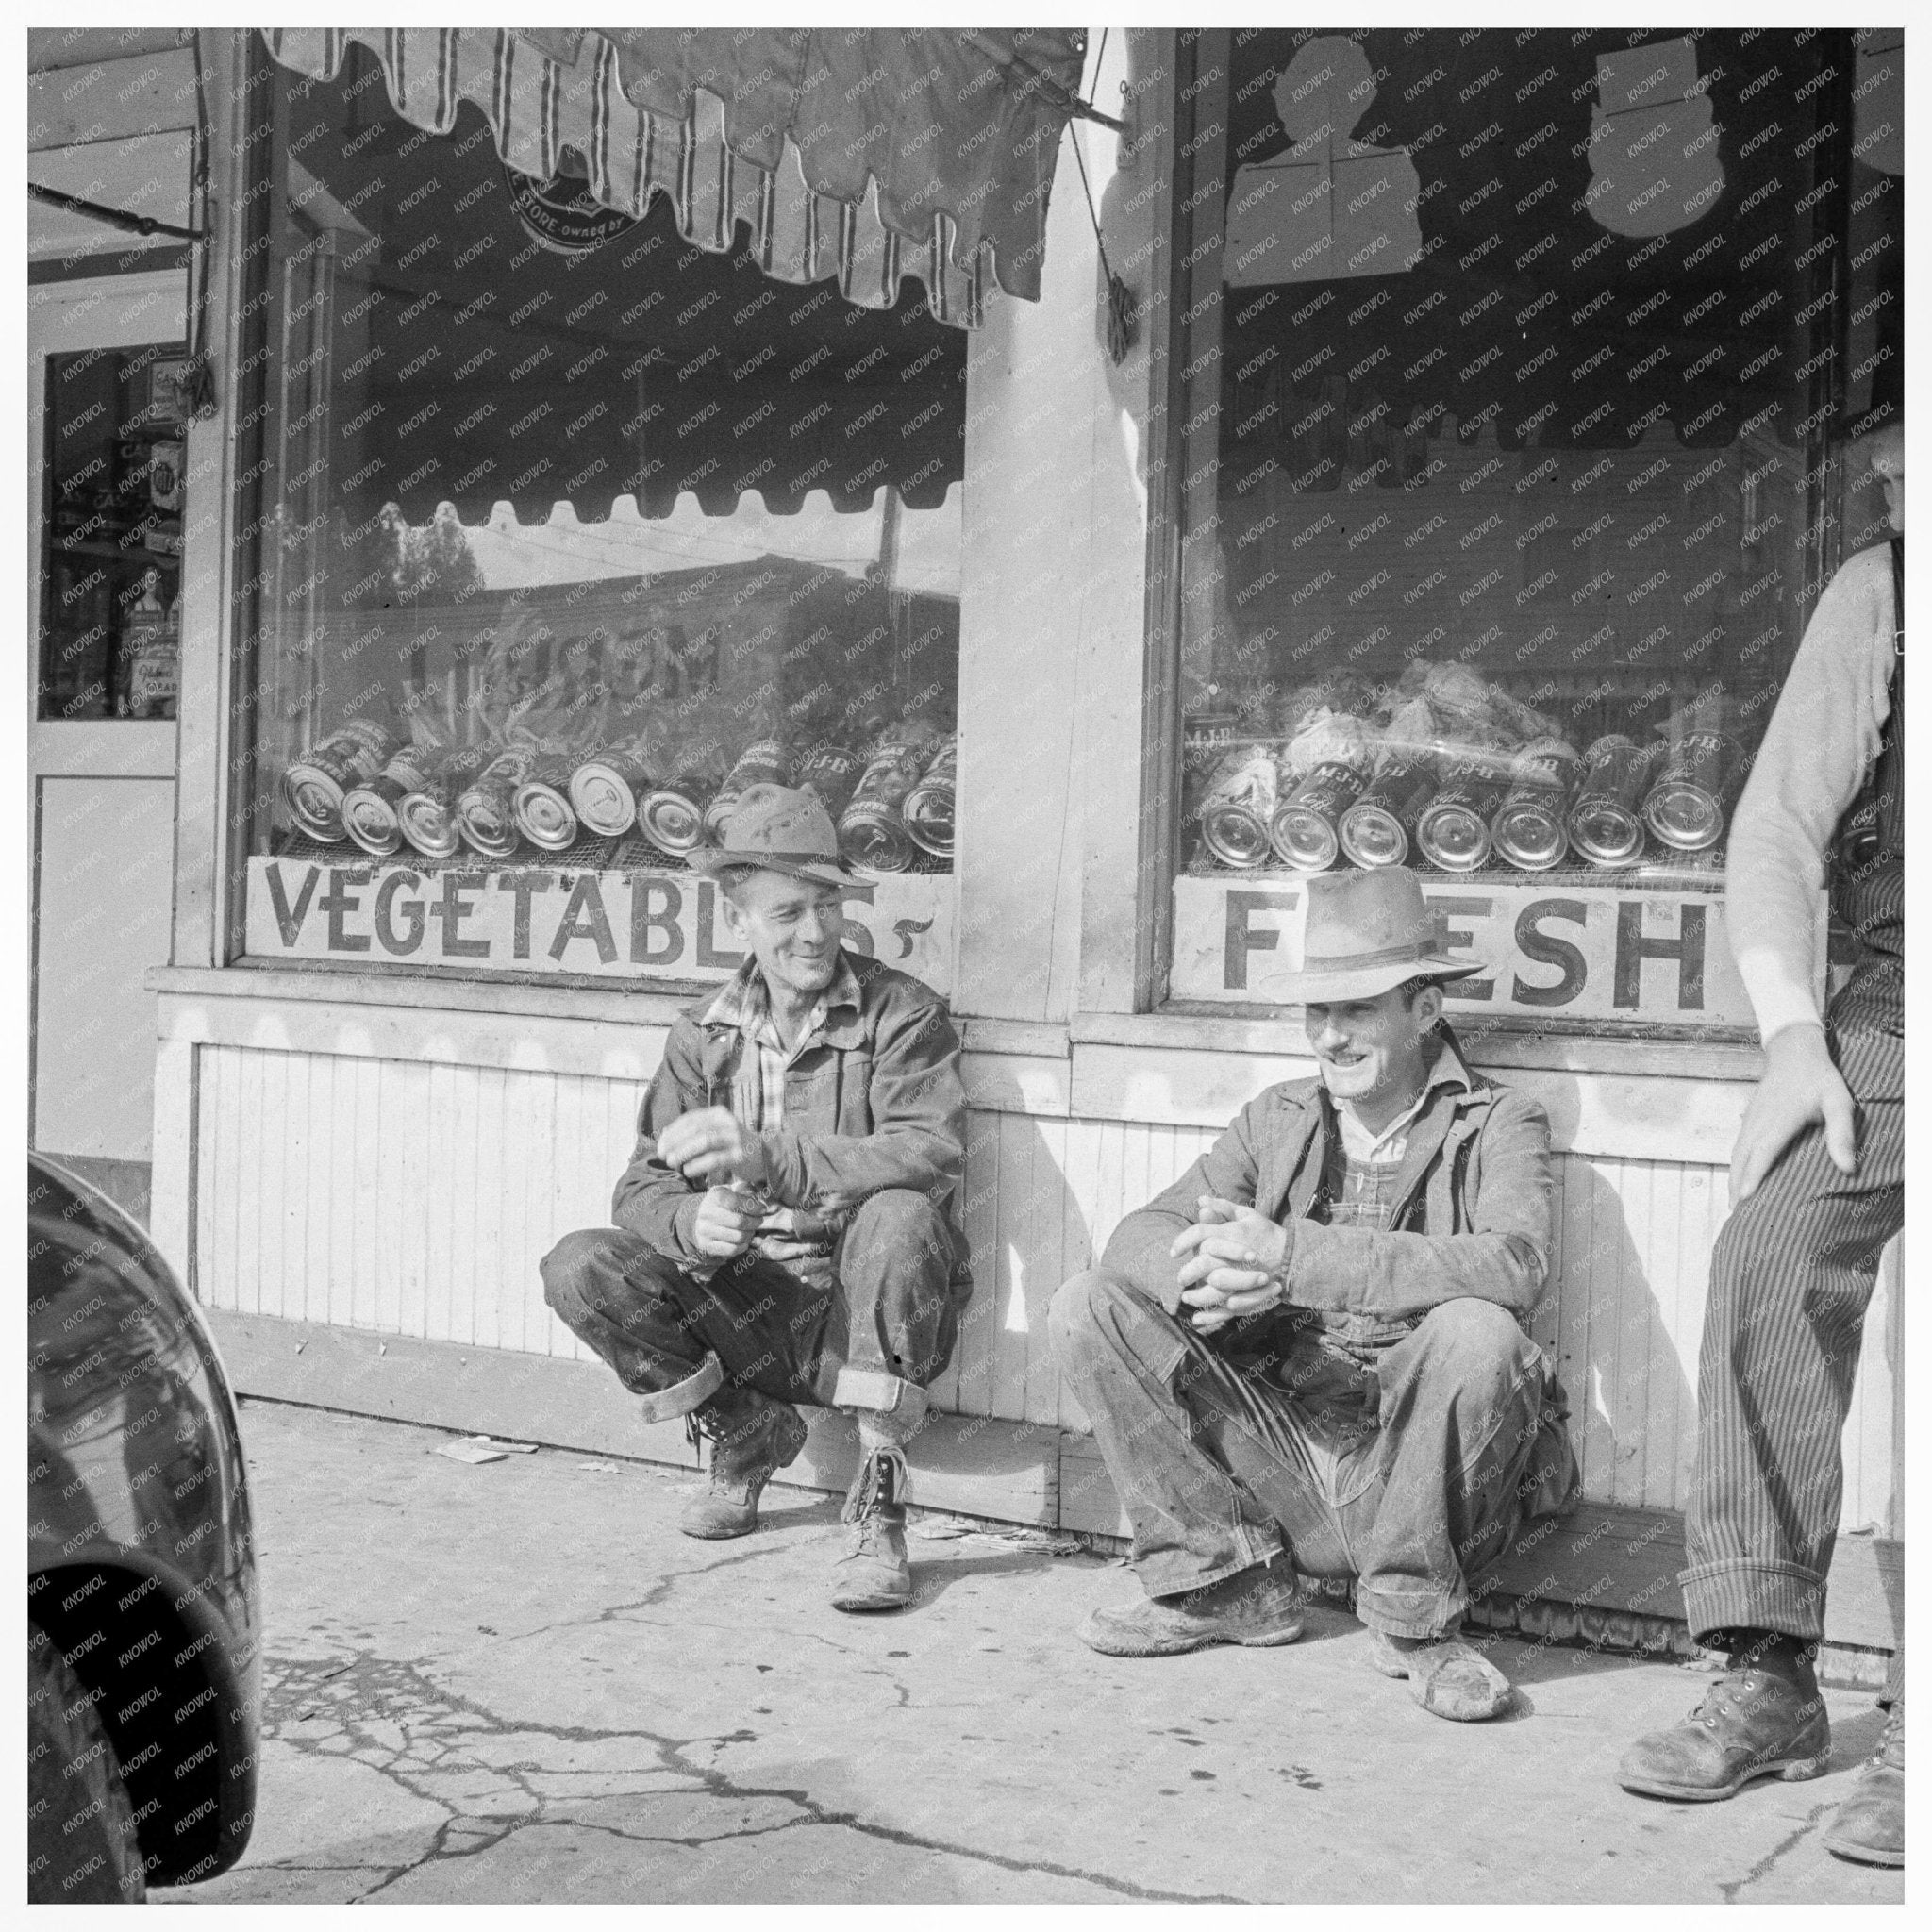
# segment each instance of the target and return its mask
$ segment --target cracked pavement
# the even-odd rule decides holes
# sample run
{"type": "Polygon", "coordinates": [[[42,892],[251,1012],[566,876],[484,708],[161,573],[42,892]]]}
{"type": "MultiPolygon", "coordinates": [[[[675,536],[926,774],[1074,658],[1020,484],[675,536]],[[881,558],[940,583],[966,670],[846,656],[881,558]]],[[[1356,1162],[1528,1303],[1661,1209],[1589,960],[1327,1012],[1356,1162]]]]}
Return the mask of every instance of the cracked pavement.
{"type": "Polygon", "coordinates": [[[1842,1863],[1823,1849],[1822,1826],[1879,1736],[1880,1717],[1866,1693],[1832,1690],[1833,1772],[1809,1784],[1759,1783],[1727,1805],[1659,1805],[1622,1792],[1611,1774],[1628,1739],[1687,1712],[1704,1686],[1685,1668],[1503,1641],[1493,1654],[1521,1688],[1517,1714],[1494,1724],[1454,1726],[1428,1716],[1368,1666],[1363,1630],[1341,1608],[1317,1607],[1296,1646],[1134,1662],[1093,1656],[1072,1634],[1088,1608],[1137,1588],[1118,1564],[976,1536],[912,1541],[916,1606],[889,1617],[841,1616],[824,1600],[841,1539],[837,1499],[781,1486],[767,1491],[760,1532],[733,1543],[692,1542],[675,1529],[689,1474],[554,1450],[473,1467],[432,1454],[444,1432],[251,1400],[241,1416],[257,1508],[268,1626],[263,1761],[255,1840],[241,1865],[214,1882],[157,1898],[280,1902],[1519,1901],[1899,1902],[1903,1874],[1842,1863]]]}

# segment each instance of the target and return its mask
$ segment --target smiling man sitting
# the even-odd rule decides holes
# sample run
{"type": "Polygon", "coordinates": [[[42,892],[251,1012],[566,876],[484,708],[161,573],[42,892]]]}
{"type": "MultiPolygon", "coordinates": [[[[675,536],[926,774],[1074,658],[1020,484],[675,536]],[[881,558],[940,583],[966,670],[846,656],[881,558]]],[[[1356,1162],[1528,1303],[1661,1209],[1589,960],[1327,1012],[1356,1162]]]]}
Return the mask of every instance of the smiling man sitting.
{"type": "Polygon", "coordinates": [[[948,1363],[971,1278],[955,1201],[963,1173],[965,1108],[957,1036],[939,996],[916,978],[843,950],[841,887],[850,881],[830,819],[813,792],[756,784],[724,820],[722,844],[697,861],[721,883],[728,932],[750,955],[727,986],[677,1018],[642,1105],[634,1156],[614,1191],[613,1227],[568,1234],[541,1263],[548,1304],[639,1394],[645,1422],[680,1418],[714,1442],[708,1487],[684,1511],[685,1534],[722,1539],[753,1531],[762,1487],[806,1445],[799,1401],[855,1411],[861,1457],[845,1511],[855,1529],[831,1598],[841,1610],[897,1609],[911,1596],[905,1541],[906,1443],[925,1416],[927,1385],[948,1363]]]}
{"type": "Polygon", "coordinates": [[[1319,1075],[1264,1091],[1180,1180],[1118,1226],[1097,1269],[1067,1282],[1051,1307],[1057,1358],[1086,1411],[1131,1524],[1141,1600],[1095,1611],[1079,1635],[1108,1656],[1165,1656],[1216,1644],[1284,1645],[1302,1633],[1299,1576],[1354,1578],[1373,1663],[1438,1716],[1469,1722],[1498,1715],[1513,1694],[1502,1673],[1457,1635],[1473,1574],[1500,1553],[1524,1516],[1571,1507],[1576,1479],[1554,1373],[1525,1325],[1545,1283],[1550,1239],[1549,1129],[1541,1107],[1470,1072],[1445,1023],[1441,985],[1482,970],[1451,948],[1411,873],[1393,869],[1310,879],[1300,997],[1319,1075]]]}

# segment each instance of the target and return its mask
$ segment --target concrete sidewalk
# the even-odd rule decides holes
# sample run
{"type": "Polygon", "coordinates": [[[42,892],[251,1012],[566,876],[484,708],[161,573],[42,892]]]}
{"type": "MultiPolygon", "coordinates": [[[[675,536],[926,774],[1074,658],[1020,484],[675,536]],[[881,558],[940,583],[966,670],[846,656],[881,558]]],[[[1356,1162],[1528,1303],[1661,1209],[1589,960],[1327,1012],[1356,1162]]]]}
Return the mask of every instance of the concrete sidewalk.
{"type": "Polygon", "coordinates": [[[694,1543],[674,1527],[685,1482],[675,1473],[552,1450],[473,1468],[433,1454],[441,1432],[250,1401],[242,1423],[256,1500],[268,1625],[264,1764],[254,1843],[242,1867],[209,1885],[158,1896],[215,1901],[1515,1901],[1901,1902],[1903,1876],[1835,1860],[1818,1834],[1881,1727],[1868,1694],[1829,1691],[1837,1749],[1832,1774],[1808,1784],[1759,1783],[1727,1805],[1670,1807],[1623,1793],[1612,1771],[1629,1738],[1687,1712],[1704,1687],[1696,1671],[1503,1641],[1494,1653],[1521,1688],[1518,1715],[1487,1726],[1442,1724],[1367,1667],[1363,1630],[1341,1610],[1317,1609],[1297,1646],[1128,1663],[1090,1654],[1072,1634],[1087,1608],[1137,1589],[1119,1563],[978,1537],[912,1540],[919,1602],[905,1613],[847,1618],[825,1606],[829,1565],[842,1543],[836,1500],[790,1489],[767,1492],[765,1529],[740,1542],[694,1543]]]}

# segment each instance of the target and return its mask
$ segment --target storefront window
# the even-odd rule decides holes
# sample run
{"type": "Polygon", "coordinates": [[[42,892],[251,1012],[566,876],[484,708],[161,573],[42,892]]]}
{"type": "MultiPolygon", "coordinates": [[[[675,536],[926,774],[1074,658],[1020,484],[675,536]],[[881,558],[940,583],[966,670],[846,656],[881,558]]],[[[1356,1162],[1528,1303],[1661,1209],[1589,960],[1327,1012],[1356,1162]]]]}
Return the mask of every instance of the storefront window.
{"type": "Polygon", "coordinates": [[[390,111],[376,63],[358,48],[335,83],[275,75],[278,217],[264,293],[274,304],[273,431],[246,904],[247,953],[408,969],[714,978],[730,968],[712,888],[687,862],[738,791],[760,778],[812,786],[823,797],[863,879],[848,906],[849,942],[934,977],[950,940],[965,337],[932,319],[912,277],[895,308],[867,313],[841,300],[835,282],[782,286],[742,248],[712,255],[682,241],[661,199],[635,222],[590,201],[568,149],[558,178],[540,185],[505,168],[481,113],[466,102],[448,136],[414,130],[390,111]]]}
{"type": "Polygon", "coordinates": [[[185,347],[175,344],[75,352],[48,358],[45,414],[47,512],[42,519],[37,717],[49,722],[175,718],[178,685],[185,419],[175,378],[186,368],[185,347]]]}
{"type": "Polygon", "coordinates": [[[1329,868],[1405,863],[1498,973],[1456,990],[1464,1003],[1537,1021],[1747,1025],[1716,902],[1731,814],[1820,583],[1824,454],[1840,408],[1844,224],[1852,191],[1845,39],[1818,33],[1242,32],[1191,43],[1200,76],[1179,258],[1192,265],[1176,351],[1184,380],[1179,697],[1183,734],[1172,993],[1180,999],[1258,1000],[1295,950],[1296,878],[1329,868]]]}

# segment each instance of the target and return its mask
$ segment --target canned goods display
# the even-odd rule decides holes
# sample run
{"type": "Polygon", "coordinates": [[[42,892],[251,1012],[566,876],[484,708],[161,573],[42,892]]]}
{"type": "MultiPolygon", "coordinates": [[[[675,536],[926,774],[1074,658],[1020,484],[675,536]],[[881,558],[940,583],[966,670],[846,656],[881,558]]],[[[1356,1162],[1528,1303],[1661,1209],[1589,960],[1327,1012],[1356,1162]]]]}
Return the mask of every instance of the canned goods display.
{"type": "Polygon", "coordinates": [[[753,741],[737,758],[721,787],[705,809],[702,822],[704,836],[717,842],[723,821],[743,791],[754,784],[764,783],[785,786],[791,783],[791,757],[784,743],[776,739],[753,741]]]}
{"type": "Polygon", "coordinates": [[[799,758],[795,774],[798,785],[814,792],[835,822],[849,801],[866,761],[858,751],[844,745],[824,743],[811,747],[799,758]]]}
{"type": "Polygon", "coordinates": [[[906,872],[915,861],[918,848],[905,825],[900,807],[919,778],[931,749],[933,733],[903,728],[888,732],[875,749],[838,824],[841,851],[854,863],[877,873],[906,872]]]}
{"type": "Polygon", "coordinates": [[[348,837],[341,815],[347,791],[379,774],[398,748],[398,738],[388,726],[365,717],[351,721],[312,746],[288,767],[283,777],[284,798],[299,830],[321,842],[339,842],[348,837]]]}
{"type": "Polygon", "coordinates": [[[1432,758],[1405,754],[1385,758],[1368,787],[1342,816],[1337,828],[1343,855],[1355,865],[1367,869],[1402,863],[1408,854],[1419,819],[1437,791],[1438,777],[1432,758]]]}
{"type": "Polygon", "coordinates": [[[401,801],[425,782],[437,756],[430,749],[406,746],[389,760],[383,771],[345,792],[341,808],[342,824],[355,844],[374,858],[393,856],[405,842],[400,822],[401,801]]]}
{"type": "Polygon", "coordinates": [[[1692,853],[1707,850],[1722,837],[1729,811],[1742,788],[1746,762],[1741,746],[1731,737],[1715,731],[1691,731],[1672,742],[1661,742],[1655,748],[1652,782],[1642,808],[1642,819],[1659,841],[1678,852],[1692,853]]]}
{"type": "Polygon", "coordinates": [[[1541,738],[1528,743],[1518,757],[1508,791],[1491,824],[1495,853],[1512,866],[1527,871],[1543,871],[1555,866],[1565,855],[1569,845],[1565,819],[1582,760],[1574,748],[1560,739],[1541,738]]]}
{"type": "Polygon", "coordinates": [[[636,824],[641,801],[650,789],[649,772],[641,755],[641,745],[608,748],[580,760],[572,774],[568,790],[571,804],[583,826],[603,837],[620,837],[636,824]]]}
{"type": "Polygon", "coordinates": [[[1459,873],[1472,871],[1482,865],[1491,853],[1491,825],[1506,792],[1505,775],[1490,758],[1458,759],[1445,771],[1442,781],[1417,823],[1415,842],[1422,854],[1441,870],[1459,873]]]}
{"type": "Polygon", "coordinates": [[[902,817],[909,836],[926,854],[950,858],[954,850],[957,775],[957,741],[949,740],[941,745],[902,804],[902,817]]]}
{"type": "Polygon", "coordinates": [[[1639,812],[1654,764],[1655,748],[1641,748],[1626,735],[1612,732],[1597,739],[1585,753],[1575,798],[1568,815],[1567,827],[1573,847],[1590,863],[1602,869],[1628,866],[1640,858],[1644,845],[1644,825],[1639,812]]]}
{"type": "Polygon", "coordinates": [[[1247,870],[1264,864],[1271,855],[1269,829],[1279,800],[1279,769],[1274,747],[1255,742],[1227,749],[1210,774],[1200,814],[1201,834],[1211,855],[1224,864],[1247,870]]]}
{"type": "Polygon", "coordinates": [[[456,804],[456,819],[463,841],[485,858],[506,858],[515,853],[520,840],[514,813],[515,792],[536,763],[540,754],[535,744],[519,743],[503,748],[460,793],[456,804]]]}
{"type": "Polygon", "coordinates": [[[399,801],[396,809],[401,834],[417,853],[429,859],[447,859],[456,856],[462,842],[454,814],[455,799],[494,755],[488,747],[463,747],[445,754],[419,788],[412,790],[399,801]]]}
{"type": "Polygon", "coordinates": [[[1338,824],[1364,789],[1366,774],[1360,764],[1332,760],[1314,767],[1278,805],[1269,821],[1268,839],[1274,853],[1288,867],[1319,872],[1333,864],[1341,850],[1338,824]]]}
{"type": "Polygon", "coordinates": [[[539,758],[516,788],[512,800],[512,814],[522,834],[540,850],[555,853],[567,849],[578,837],[578,821],[571,803],[569,790],[577,761],[573,754],[550,754],[539,758]]]}

